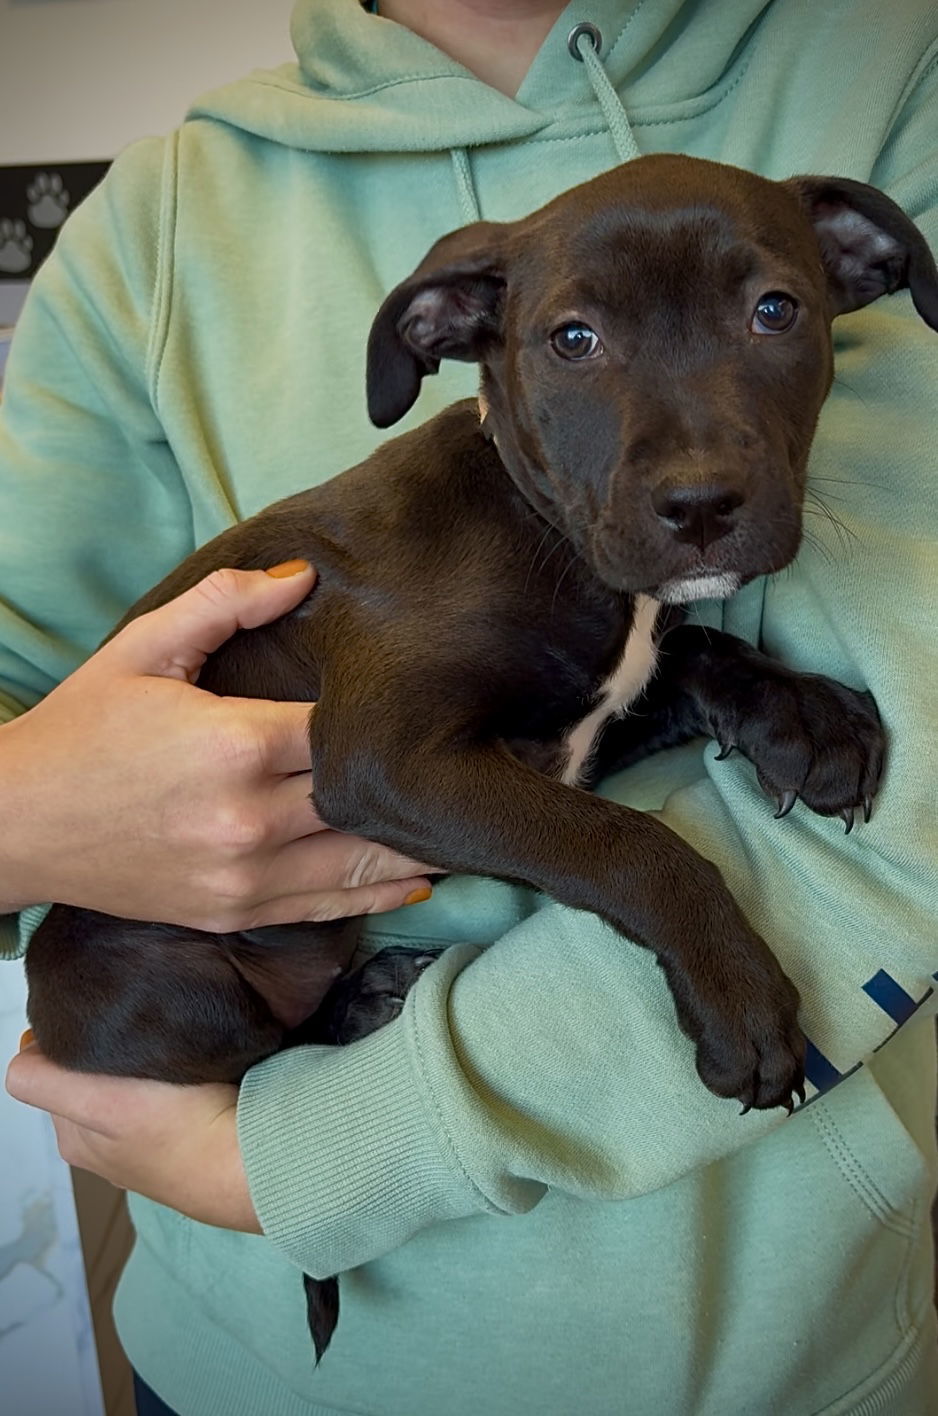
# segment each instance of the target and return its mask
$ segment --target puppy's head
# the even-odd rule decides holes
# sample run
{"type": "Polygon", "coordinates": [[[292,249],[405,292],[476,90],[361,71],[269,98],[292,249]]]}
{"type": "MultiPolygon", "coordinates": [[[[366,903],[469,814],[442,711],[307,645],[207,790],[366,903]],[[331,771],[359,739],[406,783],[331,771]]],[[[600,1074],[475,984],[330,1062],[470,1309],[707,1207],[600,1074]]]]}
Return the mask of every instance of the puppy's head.
{"type": "Polygon", "coordinates": [[[801,177],[776,183],[735,168],[687,157],[659,155],[638,159],[564,194],[531,217],[511,224],[476,223],[438,241],[416,272],[388,296],[372,328],[367,355],[370,417],[380,428],[392,425],[414,404],[422,378],[447,358],[480,362],[486,420],[506,467],[529,503],[567,535],[610,587],[676,601],[730,593],[747,580],[787,565],[799,546],[806,463],[816,421],[832,379],[831,320],[906,286],[922,319],[938,330],[938,271],[921,234],[898,207],[875,188],[841,178],[801,177]]]}

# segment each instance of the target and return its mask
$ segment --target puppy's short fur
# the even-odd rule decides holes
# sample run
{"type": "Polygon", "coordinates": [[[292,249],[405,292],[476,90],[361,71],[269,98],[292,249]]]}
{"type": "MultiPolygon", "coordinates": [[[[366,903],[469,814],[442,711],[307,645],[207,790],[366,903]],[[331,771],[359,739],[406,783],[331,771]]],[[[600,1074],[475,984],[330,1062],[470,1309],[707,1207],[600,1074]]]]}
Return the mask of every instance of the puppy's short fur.
{"type": "MultiPolygon", "coordinates": [[[[725,166],[677,156],[651,156],[611,171],[514,224],[478,223],[443,239],[378,312],[369,344],[368,407],[378,427],[398,421],[443,357],[480,362],[484,422],[474,402],[458,404],[329,483],[283,501],[203,547],[130,611],[131,617],[166,601],[218,566],[261,567],[304,556],[319,569],[313,599],[274,625],[237,635],[208,660],[199,682],[217,693],[319,702],[310,729],[314,803],[324,819],[445,869],[521,880],[572,906],[593,911],[658,956],[706,1086],[751,1107],[789,1106],[802,1093],[804,1042],[797,1023],[798,993],[740,912],[714,867],[654,819],[582,791],[607,770],[702,732],[744,752],[784,813],[797,797],[820,814],[868,814],[883,762],[883,735],[873,700],[822,677],[796,674],[733,637],[680,624],[675,605],[720,594],[788,564],[798,549],[808,450],[832,375],[831,318],[907,286],[924,321],[938,329],[938,274],[920,233],[888,198],[861,183],[813,176],[777,183],[725,166]]],[[[30,1018],[42,1049],[65,1066],[185,1082],[239,1079],[249,1065],[303,1036],[343,1037],[324,1015],[303,1027],[355,950],[355,922],[216,935],[56,906],[29,946],[30,1018]]],[[[318,1351],[332,1333],[334,1290],[308,1285],[318,1351]]],[[[361,989],[396,999],[404,986],[396,964],[387,988],[370,974],[361,989]]],[[[346,983],[341,1012],[355,1009],[346,983]]]]}

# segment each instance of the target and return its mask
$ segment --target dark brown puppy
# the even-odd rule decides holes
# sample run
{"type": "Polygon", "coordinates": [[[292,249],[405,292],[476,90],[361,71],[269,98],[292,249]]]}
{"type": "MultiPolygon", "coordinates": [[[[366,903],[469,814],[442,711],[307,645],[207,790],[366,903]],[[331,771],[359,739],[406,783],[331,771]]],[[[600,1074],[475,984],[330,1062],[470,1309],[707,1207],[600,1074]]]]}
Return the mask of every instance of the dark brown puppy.
{"type": "MultiPolygon", "coordinates": [[[[320,572],[313,600],[274,625],[236,636],[207,661],[199,683],[219,693],[319,702],[310,722],[314,801],[323,819],[448,870],[518,879],[602,918],[658,956],[705,1085],[750,1107],[790,1106],[803,1081],[797,992],[738,909],[714,867],[654,819],[580,790],[607,769],[702,732],[746,753],[783,814],[797,796],[821,814],[868,812],[882,766],[883,736],[872,699],[823,678],[796,674],[732,637],[677,625],[672,605],[733,590],[788,563],[798,549],[807,452],[832,375],[831,318],[908,285],[921,317],[938,329],[938,273],[920,233],[889,199],[860,183],[812,177],[778,183],[696,159],[655,155],[606,173],[515,224],[479,223],[444,239],[382,306],[369,343],[369,412],[382,428],[402,417],[443,356],[481,362],[484,423],[473,403],[458,404],[333,481],[280,503],[200,549],[130,612],[132,617],[171,598],[216,566],[256,567],[305,556],[320,572]]],[[[297,926],[224,936],[55,907],[29,948],[30,1020],[42,1050],[65,1066],[185,1082],[239,1078],[251,1063],[304,1036],[344,1036],[326,1018],[298,1031],[355,952],[357,925],[297,926]]],[[[336,1318],[311,1283],[311,1323],[321,1352],[336,1318]]],[[[402,989],[397,975],[383,992],[392,1002],[402,989]]]]}

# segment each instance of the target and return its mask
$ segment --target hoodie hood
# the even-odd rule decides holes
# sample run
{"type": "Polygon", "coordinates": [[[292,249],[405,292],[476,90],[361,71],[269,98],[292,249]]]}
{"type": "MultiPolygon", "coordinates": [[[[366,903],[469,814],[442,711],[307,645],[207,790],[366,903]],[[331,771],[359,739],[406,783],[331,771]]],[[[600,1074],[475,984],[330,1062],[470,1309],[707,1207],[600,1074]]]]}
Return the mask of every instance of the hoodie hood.
{"type": "Polygon", "coordinates": [[[188,116],[214,119],[287,146],[323,152],[408,152],[448,150],[522,139],[551,128],[558,140],[582,133],[585,125],[609,124],[608,99],[613,91],[631,117],[664,121],[689,113],[731,74],[749,33],[768,6],[761,0],[713,0],[703,7],[695,0],[578,0],[565,8],[544,42],[514,100],[501,94],[407,28],[363,10],[357,0],[298,0],[290,26],[298,62],[254,74],[206,95],[188,116]],[[600,65],[576,61],[567,43],[572,28],[587,21],[601,32],[600,65]]]}

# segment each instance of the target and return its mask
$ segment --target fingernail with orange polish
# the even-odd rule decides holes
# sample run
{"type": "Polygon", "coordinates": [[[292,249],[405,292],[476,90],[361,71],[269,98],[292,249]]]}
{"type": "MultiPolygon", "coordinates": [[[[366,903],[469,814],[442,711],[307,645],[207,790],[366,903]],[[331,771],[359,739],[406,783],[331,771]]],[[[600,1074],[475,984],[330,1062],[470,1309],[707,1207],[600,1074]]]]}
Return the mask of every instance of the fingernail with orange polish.
{"type": "Polygon", "coordinates": [[[404,900],[404,905],[411,905],[425,901],[431,897],[432,893],[432,889],[428,887],[422,887],[411,892],[404,900]]]}
{"type": "Polygon", "coordinates": [[[34,1034],[32,1029],[28,1028],[23,1033],[20,1039],[18,1051],[21,1051],[32,1044],[35,1040],[34,1034]]]}
{"type": "Polygon", "coordinates": [[[293,559],[267,569],[266,573],[273,578],[287,578],[301,573],[310,569],[310,563],[304,559],[293,559]]]}

